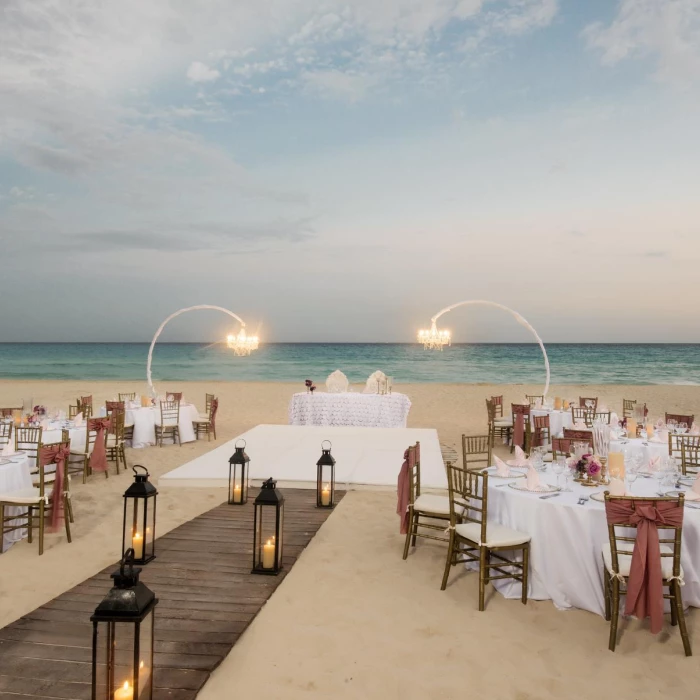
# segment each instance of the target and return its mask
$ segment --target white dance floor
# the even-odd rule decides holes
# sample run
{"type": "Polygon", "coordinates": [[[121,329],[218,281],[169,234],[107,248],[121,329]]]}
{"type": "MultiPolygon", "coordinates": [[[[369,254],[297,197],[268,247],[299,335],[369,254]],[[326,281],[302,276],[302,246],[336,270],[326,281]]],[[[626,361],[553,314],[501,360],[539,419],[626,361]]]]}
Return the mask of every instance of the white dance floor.
{"type": "Polygon", "coordinates": [[[243,438],[246,442],[246,452],[250,458],[250,478],[256,481],[272,477],[282,484],[300,485],[316,483],[316,463],[321,454],[321,441],[330,440],[332,444],[332,453],[336,460],[336,482],[339,488],[351,484],[395,487],[406,447],[420,440],[421,446],[421,481],[423,487],[447,489],[446,474],[441,454],[437,431],[433,429],[336,427],[274,425],[261,424],[213,450],[161,476],[158,482],[159,487],[215,487],[228,486],[228,460],[233,453],[236,440],[243,438]]]}

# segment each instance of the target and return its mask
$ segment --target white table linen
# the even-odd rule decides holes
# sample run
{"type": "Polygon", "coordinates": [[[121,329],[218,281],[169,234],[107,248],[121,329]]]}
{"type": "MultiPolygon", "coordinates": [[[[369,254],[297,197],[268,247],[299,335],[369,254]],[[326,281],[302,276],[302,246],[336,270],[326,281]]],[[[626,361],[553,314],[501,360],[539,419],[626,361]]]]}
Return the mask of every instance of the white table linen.
{"type": "Polygon", "coordinates": [[[557,437],[562,436],[563,428],[573,428],[573,419],[570,411],[538,408],[532,408],[530,413],[531,417],[531,423],[534,416],[542,416],[549,415],[550,421],[550,429],[551,437],[557,437]]]}
{"type": "MultiPolygon", "coordinates": [[[[33,487],[27,455],[18,456],[5,458],[0,457],[0,461],[7,459],[12,460],[7,464],[0,464],[0,493],[7,493],[33,487]]],[[[27,536],[27,530],[23,529],[7,533],[3,537],[1,551],[5,551],[16,542],[27,536]]],[[[27,509],[20,507],[6,507],[6,514],[19,516],[27,509]]]]}
{"type": "Polygon", "coordinates": [[[648,463],[651,457],[661,457],[668,456],[669,452],[668,444],[666,441],[662,442],[648,442],[646,439],[637,438],[624,441],[616,440],[611,440],[609,448],[609,452],[622,452],[628,457],[639,454],[644,457],[644,463],[648,463]]]}
{"type": "MultiPolygon", "coordinates": [[[[160,407],[140,407],[125,410],[125,422],[133,425],[133,437],[131,447],[136,448],[142,448],[156,444],[155,424],[160,420],[160,407]]],[[[194,404],[180,403],[179,426],[180,438],[182,443],[192,442],[196,439],[193,422],[199,418],[199,412],[194,404]]]]}
{"type": "MultiPolygon", "coordinates": [[[[571,492],[562,492],[559,496],[543,500],[539,495],[517,491],[503,484],[503,480],[489,480],[488,520],[531,534],[529,597],[536,600],[551,600],[560,609],[577,608],[604,615],[603,569],[601,547],[609,541],[604,504],[590,499],[585,506],[577,504],[579,496],[604,491],[605,487],[589,488],[570,481],[571,492]]],[[[685,508],[681,558],[686,585],[682,589],[684,604],[700,608],[700,509],[685,508]]],[[[634,496],[656,496],[657,484],[655,479],[639,478],[633,485],[634,496]]],[[[521,598],[521,583],[504,580],[492,582],[506,598],[521,598]]],[[[555,484],[556,476],[541,473],[543,483],[555,484]]]]}
{"type": "Polygon", "coordinates": [[[411,403],[407,396],[401,393],[383,394],[366,394],[349,392],[341,393],[309,393],[302,392],[293,394],[289,407],[289,425],[374,427],[379,428],[405,428],[411,403]]]}

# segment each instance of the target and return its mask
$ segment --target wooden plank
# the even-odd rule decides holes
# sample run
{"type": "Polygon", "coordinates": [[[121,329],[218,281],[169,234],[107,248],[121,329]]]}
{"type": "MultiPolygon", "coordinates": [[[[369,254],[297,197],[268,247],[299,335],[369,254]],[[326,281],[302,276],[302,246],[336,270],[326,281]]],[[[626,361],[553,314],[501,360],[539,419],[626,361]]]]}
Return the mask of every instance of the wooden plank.
{"type": "MultiPolygon", "coordinates": [[[[300,554],[332,511],[315,508],[315,491],[286,489],[284,571],[277,577],[251,575],[253,499],[243,507],[220,505],[157,539],[157,558],[142,569],[141,580],[154,590],[159,599],[155,621],[154,700],[192,700],[290,570],[300,554]]],[[[89,617],[112,584],[110,575],[118,566],[114,564],[0,630],[0,700],[81,700],[90,698],[92,624],[89,617]]]]}

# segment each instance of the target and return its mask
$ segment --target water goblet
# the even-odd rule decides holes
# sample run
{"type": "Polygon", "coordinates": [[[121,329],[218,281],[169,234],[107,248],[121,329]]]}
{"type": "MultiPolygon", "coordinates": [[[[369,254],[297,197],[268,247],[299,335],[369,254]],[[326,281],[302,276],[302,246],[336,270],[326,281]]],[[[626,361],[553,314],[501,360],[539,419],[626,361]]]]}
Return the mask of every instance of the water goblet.
{"type": "Polygon", "coordinates": [[[638,477],[637,468],[631,464],[626,470],[626,476],[629,487],[630,495],[632,492],[632,487],[638,477]]]}
{"type": "Polygon", "coordinates": [[[556,477],[556,484],[559,489],[560,486],[560,477],[564,472],[565,467],[566,469],[566,463],[564,457],[557,457],[556,461],[551,463],[552,470],[556,477]]]}

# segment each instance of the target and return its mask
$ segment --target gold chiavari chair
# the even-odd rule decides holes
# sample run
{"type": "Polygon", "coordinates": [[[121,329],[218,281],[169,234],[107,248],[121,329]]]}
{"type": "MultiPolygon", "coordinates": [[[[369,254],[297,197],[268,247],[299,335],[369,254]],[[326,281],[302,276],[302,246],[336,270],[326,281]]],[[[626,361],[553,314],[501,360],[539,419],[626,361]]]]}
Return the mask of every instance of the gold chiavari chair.
{"type": "Polygon", "coordinates": [[[532,416],[532,436],[531,447],[548,446],[551,441],[550,417],[548,414],[543,416],[532,416]]]}
{"type": "Polygon", "coordinates": [[[181,447],[181,441],[179,429],[179,417],[180,405],[179,401],[160,401],[160,416],[157,418],[155,428],[156,440],[161,448],[163,445],[163,437],[169,435],[171,436],[174,444],[176,438],[181,447]]]}
{"type": "Polygon", "coordinates": [[[92,395],[88,395],[86,396],[82,396],[78,399],[77,403],[83,405],[88,405],[92,406],[93,404],[93,397],[92,395]]]}
{"type": "Polygon", "coordinates": [[[13,423],[0,423],[0,449],[4,448],[10,441],[12,434],[13,423]]]}
{"type": "Polygon", "coordinates": [[[169,391],[165,393],[168,400],[177,401],[179,402],[182,401],[183,392],[171,392],[169,391]]]}
{"type": "Polygon", "coordinates": [[[593,412],[597,411],[598,403],[598,397],[579,397],[579,406],[582,408],[588,408],[593,410],[593,412]]]}
{"type": "Polygon", "coordinates": [[[623,409],[622,414],[623,418],[628,418],[633,416],[635,408],[637,401],[633,400],[623,399],[623,409]]]}
{"type": "Polygon", "coordinates": [[[678,462],[682,457],[682,451],[684,447],[689,448],[700,448],[700,436],[696,436],[684,434],[682,435],[673,433],[669,433],[669,456],[674,457],[678,462]]]}
{"type": "Polygon", "coordinates": [[[593,436],[592,431],[588,430],[583,430],[567,428],[563,428],[563,437],[571,439],[576,442],[588,442],[589,446],[593,446],[593,436]]]}
{"type": "MultiPolygon", "coordinates": [[[[488,423],[488,429],[491,439],[492,447],[495,443],[496,437],[501,438],[507,445],[510,441],[512,430],[512,420],[505,418],[499,418],[496,412],[497,405],[487,398],[486,402],[488,423]]],[[[501,414],[502,412],[502,404],[501,406],[501,414]]]]}
{"type": "Polygon", "coordinates": [[[531,408],[529,405],[519,404],[511,404],[511,413],[513,428],[513,439],[511,445],[511,452],[514,452],[515,442],[514,434],[517,416],[522,414],[524,428],[523,445],[520,445],[525,452],[529,452],[531,440],[531,422],[530,418],[531,414],[531,408]]]}
{"type": "Polygon", "coordinates": [[[544,402],[544,395],[526,395],[526,399],[528,402],[531,408],[535,408],[537,405],[542,406],[544,402]]]}
{"type": "Polygon", "coordinates": [[[407,560],[410,546],[416,547],[417,538],[430,539],[442,542],[448,541],[445,535],[445,523],[450,519],[450,505],[448,497],[443,495],[421,493],[420,460],[420,442],[408,448],[409,485],[408,520],[408,525],[403,555],[403,559],[407,560]],[[430,534],[435,532],[440,534],[430,534]]]}
{"type": "MultiPolygon", "coordinates": [[[[78,445],[76,440],[72,440],[69,459],[66,466],[68,475],[77,474],[81,474],[83,483],[87,483],[87,478],[90,473],[89,464],[90,460],[98,435],[97,431],[91,429],[91,419],[88,419],[85,424],[85,441],[83,445],[78,445]]],[[[108,472],[104,473],[108,476],[108,472]]]]}
{"type": "Polygon", "coordinates": [[[463,433],[462,440],[463,464],[465,469],[475,469],[479,468],[484,469],[492,465],[492,447],[489,435],[468,436],[463,433]]]}
{"type": "Polygon", "coordinates": [[[666,424],[673,422],[679,425],[685,423],[688,429],[690,429],[694,423],[695,417],[694,415],[682,414],[665,413],[665,420],[666,424]]]}
{"type": "Polygon", "coordinates": [[[15,414],[15,412],[19,412],[21,416],[22,407],[17,407],[13,408],[12,407],[8,408],[0,408],[0,417],[4,418],[13,417],[15,414]]]}
{"type": "MultiPolygon", "coordinates": [[[[71,523],[74,522],[72,503],[70,499],[70,476],[67,470],[68,465],[66,461],[65,468],[64,495],[67,499],[66,504],[66,513],[69,517],[71,523]]],[[[57,443],[42,443],[40,448],[49,447],[49,448],[59,446],[64,447],[70,443],[70,436],[68,430],[62,428],[61,435],[61,440],[57,443]]],[[[55,481],[55,466],[47,461],[44,466],[49,468],[44,473],[44,483],[48,485],[55,481]]],[[[30,470],[34,487],[39,487],[40,474],[38,468],[32,467],[30,470]]]]}
{"type": "Polygon", "coordinates": [[[69,405],[68,416],[69,420],[73,420],[80,411],[79,410],[79,405],[69,405]]]}
{"type": "Polygon", "coordinates": [[[110,416],[114,411],[124,413],[125,409],[125,405],[123,401],[105,401],[105,407],[106,415],[110,416]]]}
{"type": "Polygon", "coordinates": [[[78,409],[78,413],[83,413],[83,419],[86,420],[93,416],[93,407],[92,403],[84,403],[80,402],[77,407],[78,409]]]}
{"type": "Polygon", "coordinates": [[[683,443],[681,446],[681,470],[683,475],[697,477],[700,472],[700,445],[687,445],[683,443]]]}
{"type": "MultiPolygon", "coordinates": [[[[123,440],[132,440],[134,427],[133,418],[127,419],[126,413],[125,400],[120,399],[119,401],[106,401],[106,412],[108,416],[110,415],[112,410],[116,408],[121,410],[125,414],[123,432],[123,440]]],[[[117,472],[118,470],[118,463],[117,465],[117,472]]],[[[122,397],[122,394],[118,395],[122,397]]]]}
{"type": "MultiPolygon", "coordinates": [[[[663,586],[669,590],[663,597],[671,602],[671,622],[673,626],[679,625],[686,656],[691,656],[692,652],[685,620],[681,592],[681,583],[684,578],[680,560],[681,554],[682,520],[684,504],[684,495],[681,491],[678,496],[653,498],[622,496],[611,496],[606,490],[605,497],[606,512],[612,502],[633,502],[635,508],[644,505],[658,509],[660,504],[673,504],[680,509],[679,517],[680,525],[673,525],[657,520],[656,525],[659,532],[659,541],[663,586]],[[669,530],[670,534],[661,536],[669,530]]],[[[605,619],[611,623],[609,643],[609,649],[615,652],[621,596],[627,595],[628,578],[631,570],[633,546],[636,539],[637,521],[621,523],[608,524],[609,542],[603,545],[602,552],[604,567],[605,619]],[[628,528],[635,529],[635,536],[630,537],[628,528]]]]}
{"type": "Polygon", "coordinates": [[[120,460],[126,472],[127,468],[125,449],[124,427],[125,415],[123,408],[123,403],[117,402],[122,404],[122,410],[114,409],[108,414],[110,417],[110,424],[106,434],[105,442],[107,461],[115,461],[117,476],[120,472],[120,460]]]}
{"type": "Polygon", "coordinates": [[[552,439],[552,459],[555,463],[559,456],[570,456],[572,451],[571,443],[575,441],[568,438],[555,438],[552,439]]]}
{"type": "Polygon", "coordinates": [[[208,416],[209,414],[210,409],[212,401],[216,398],[214,394],[205,393],[205,412],[201,415],[204,417],[208,416]]]}
{"type": "Polygon", "coordinates": [[[448,461],[447,466],[450,511],[449,546],[441,590],[445,590],[451,567],[457,564],[471,562],[479,564],[479,612],[485,609],[485,589],[490,581],[505,579],[520,581],[522,585],[521,602],[527,604],[530,535],[493,522],[488,522],[488,472],[476,470],[466,470],[448,461]],[[503,556],[504,552],[522,553],[522,562],[503,556]],[[466,502],[468,509],[463,508],[466,502]]]}
{"type": "Polygon", "coordinates": [[[126,392],[122,393],[118,393],[118,399],[123,402],[126,401],[132,401],[136,400],[136,392],[126,392]]]}
{"type": "Polygon", "coordinates": [[[200,417],[193,422],[195,430],[196,438],[199,439],[200,434],[206,434],[209,442],[212,433],[216,441],[216,415],[218,411],[218,399],[214,398],[209,404],[208,417],[200,417]]]}
{"type": "Polygon", "coordinates": [[[23,451],[27,454],[29,460],[30,466],[35,465],[37,460],[38,451],[41,445],[42,439],[42,427],[29,427],[15,426],[14,433],[15,445],[15,449],[23,451]]]}
{"type": "Polygon", "coordinates": [[[594,412],[589,409],[574,406],[570,406],[573,424],[584,424],[588,427],[592,427],[594,412]]]}
{"type": "Polygon", "coordinates": [[[611,418],[611,411],[605,412],[596,412],[592,414],[592,424],[588,427],[592,427],[593,423],[598,422],[602,422],[609,425],[611,418]]]}

